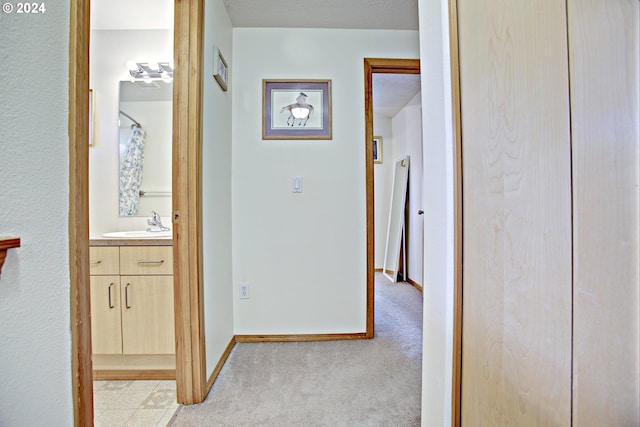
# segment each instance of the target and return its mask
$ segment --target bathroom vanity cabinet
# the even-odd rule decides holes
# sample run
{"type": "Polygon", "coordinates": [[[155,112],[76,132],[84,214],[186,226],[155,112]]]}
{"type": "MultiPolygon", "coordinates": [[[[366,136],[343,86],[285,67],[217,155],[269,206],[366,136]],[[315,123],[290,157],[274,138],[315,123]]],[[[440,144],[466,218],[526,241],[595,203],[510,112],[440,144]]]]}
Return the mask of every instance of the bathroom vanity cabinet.
{"type": "Polygon", "coordinates": [[[173,269],[172,245],[151,245],[144,241],[135,241],[135,243],[113,245],[114,241],[92,242],[90,249],[90,282],[92,349],[95,379],[166,379],[175,378],[175,355],[173,269]]]}

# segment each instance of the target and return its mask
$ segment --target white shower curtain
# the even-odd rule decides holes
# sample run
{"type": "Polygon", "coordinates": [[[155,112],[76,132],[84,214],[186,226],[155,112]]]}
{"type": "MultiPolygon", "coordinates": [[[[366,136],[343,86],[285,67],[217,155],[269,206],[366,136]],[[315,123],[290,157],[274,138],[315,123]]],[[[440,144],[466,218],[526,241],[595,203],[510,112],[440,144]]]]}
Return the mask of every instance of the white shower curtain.
{"type": "Polygon", "coordinates": [[[144,146],[146,133],[139,126],[133,126],[131,135],[127,144],[120,166],[120,186],[119,203],[121,216],[129,216],[136,215],[138,210],[139,196],[140,188],[142,180],[144,157],[144,146]]]}

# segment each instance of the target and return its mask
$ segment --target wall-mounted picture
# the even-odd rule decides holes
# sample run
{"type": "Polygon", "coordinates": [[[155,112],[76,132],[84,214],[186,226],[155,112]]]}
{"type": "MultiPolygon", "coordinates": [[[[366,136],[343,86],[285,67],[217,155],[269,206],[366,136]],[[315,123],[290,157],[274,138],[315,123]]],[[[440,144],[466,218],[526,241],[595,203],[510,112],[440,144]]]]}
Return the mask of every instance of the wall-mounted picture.
{"type": "Polygon", "coordinates": [[[373,155],[374,163],[377,164],[382,164],[382,137],[380,136],[374,136],[373,139],[373,155]]]}
{"type": "Polygon", "coordinates": [[[263,139],[332,139],[331,98],[331,80],[265,80],[263,82],[263,139]]]}
{"type": "Polygon", "coordinates": [[[92,89],[89,89],[89,117],[88,130],[89,146],[95,146],[94,135],[94,94],[92,89]]]}
{"type": "Polygon", "coordinates": [[[228,73],[229,75],[228,65],[226,61],[218,48],[216,48],[214,52],[214,77],[223,91],[227,91],[228,87],[228,73]]]}

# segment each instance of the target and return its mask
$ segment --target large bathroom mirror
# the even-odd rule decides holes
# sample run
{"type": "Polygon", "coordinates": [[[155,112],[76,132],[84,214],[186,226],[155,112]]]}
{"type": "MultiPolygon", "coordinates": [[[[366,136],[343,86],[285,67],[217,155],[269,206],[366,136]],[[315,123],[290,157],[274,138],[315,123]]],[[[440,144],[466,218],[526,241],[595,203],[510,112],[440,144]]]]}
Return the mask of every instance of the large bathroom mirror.
{"type": "MultiPolygon", "coordinates": [[[[409,163],[409,156],[407,156],[396,163],[392,191],[385,252],[384,259],[384,267],[383,274],[393,282],[397,281],[402,245],[406,240],[404,237],[404,228],[405,206],[407,194],[409,163]]],[[[404,250],[402,259],[406,263],[406,250],[404,250]]],[[[403,274],[406,274],[406,264],[403,269],[403,274]]]]}
{"type": "Polygon", "coordinates": [[[173,90],[171,81],[155,80],[146,82],[141,81],[120,81],[119,102],[119,211],[121,217],[143,216],[148,218],[154,210],[163,217],[171,217],[172,163],[172,94],[173,90]]]}

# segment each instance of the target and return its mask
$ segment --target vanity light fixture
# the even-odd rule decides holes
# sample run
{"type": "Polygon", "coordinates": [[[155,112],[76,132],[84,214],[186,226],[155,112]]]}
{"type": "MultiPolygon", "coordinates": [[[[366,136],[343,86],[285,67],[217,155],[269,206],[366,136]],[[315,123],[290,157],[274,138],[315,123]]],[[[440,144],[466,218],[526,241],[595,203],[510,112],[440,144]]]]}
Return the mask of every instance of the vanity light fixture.
{"type": "Polygon", "coordinates": [[[166,81],[173,78],[173,61],[161,62],[155,62],[151,61],[147,62],[143,62],[127,61],[127,67],[131,76],[136,79],[142,79],[146,80],[153,79],[162,79],[166,81]]]}

